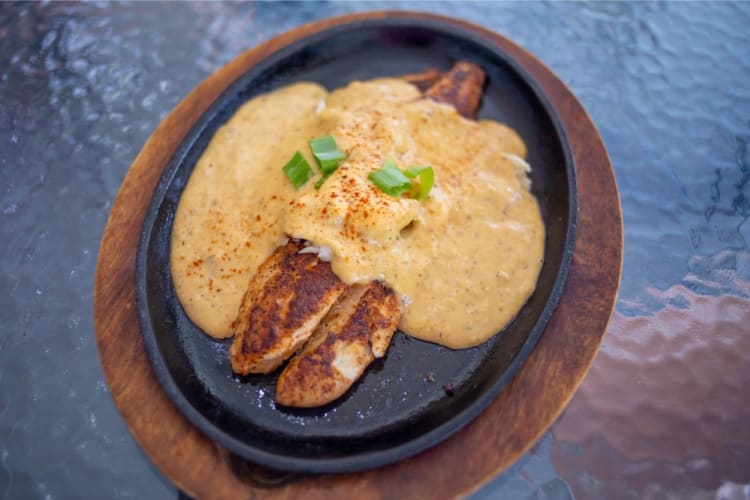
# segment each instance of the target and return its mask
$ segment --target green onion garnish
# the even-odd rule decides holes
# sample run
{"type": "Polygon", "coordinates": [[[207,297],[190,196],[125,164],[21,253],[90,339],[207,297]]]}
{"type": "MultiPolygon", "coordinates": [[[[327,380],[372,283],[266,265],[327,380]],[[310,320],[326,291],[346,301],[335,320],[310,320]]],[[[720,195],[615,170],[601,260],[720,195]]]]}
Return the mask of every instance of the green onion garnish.
{"type": "Polygon", "coordinates": [[[324,182],[328,179],[333,172],[330,172],[325,174],[316,182],[315,187],[316,190],[320,189],[320,188],[324,182]]]}
{"type": "Polygon", "coordinates": [[[292,158],[283,168],[284,173],[294,186],[296,190],[306,183],[314,174],[312,169],[302,154],[298,150],[292,158]]]}
{"type": "Polygon", "coordinates": [[[323,174],[329,174],[335,170],[345,160],[346,156],[338,147],[335,140],[332,136],[328,135],[323,137],[312,139],[308,141],[311,150],[323,174]]]}
{"type": "Polygon", "coordinates": [[[368,179],[374,183],[380,190],[391,196],[397,197],[408,191],[412,188],[412,182],[398,167],[395,161],[391,157],[385,161],[383,165],[379,170],[372,172],[368,175],[368,179]]]}
{"type": "Polygon", "coordinates": [[[434,172],[432,166],[413,166],[406,169],[403,174],[412,179],[419,177],[419,182],[417,191],[415,196],[417,200],[422,200],[427,197],[434,183],[434,172]]]}

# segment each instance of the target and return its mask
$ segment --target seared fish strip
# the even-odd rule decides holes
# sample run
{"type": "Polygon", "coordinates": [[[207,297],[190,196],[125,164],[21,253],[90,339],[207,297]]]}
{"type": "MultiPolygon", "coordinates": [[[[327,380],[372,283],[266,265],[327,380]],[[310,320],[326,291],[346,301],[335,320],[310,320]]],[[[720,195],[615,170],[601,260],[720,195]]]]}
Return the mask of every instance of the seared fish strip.
{"type": "Polygon", "coordinates": [[[444,76],[444,73],[432,68],[420,73],[410,74],[403,76],[400,78],[416,86],[421,92],[425,92],[429,88],[444,76]]]}
{"type": "Polygon", "coordinates": [[[485,73],[480,67],[468,62],[460,61],[455,63],[451,70],[433,84],[424,92],[424,96],[438,102],[442,102],[452,105],[458,113],[467,118],[473,119],[481,101],[485,79],[485,73]]]}
{"type": "Polygon", "coordinates": [[[368,285],[355,285],[348,288],[339,301],[324,318],[303,350],[291,360],[278,379],[276,389],[276,401],[281,405],[299,407],[316,407],[332,402],[344,394],[361,375],[373,360],[384,356],[400,318],[399,302],[392,290],[376,280],[368,285]]]}
{"type": "Polygon", "coordinates": [[[305,247],[301,240],[290,239],[286,244],[278,248],[260,267],[249,283],[238,312],[235,337],[230,349],[231,366],[235,373],[246,375],[250,373],[268,373],[274,370],[296,351],[310,336],[315,328],[346,288],[333,272],[328,262],[321,261],[316,254],[298,252],[305,247]]]}

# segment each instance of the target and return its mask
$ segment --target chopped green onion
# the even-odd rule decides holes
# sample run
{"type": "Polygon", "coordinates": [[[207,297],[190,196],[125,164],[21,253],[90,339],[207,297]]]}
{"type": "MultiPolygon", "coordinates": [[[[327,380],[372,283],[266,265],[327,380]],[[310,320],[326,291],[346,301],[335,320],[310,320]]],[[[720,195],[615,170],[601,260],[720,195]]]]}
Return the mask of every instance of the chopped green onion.
{"type": "Polygon", "coordinates": [[[422,200],[427,197],[434,183],[434,169],[430,166],[414,166],[406,169],[403,174],[412,179],[419,177],[419,182],[417,192],[415,196],[417,200],[422,200]]]}
{"type": "Polygon", "coordinates": [[[380,190],[391,196],[397,197],[408,191],[412,188],[412,182],[398,167],[395,161],[391,157],[384,162],[383,167],[376,171],[372,172],[368,175],[368,179],[374,183],[380,190]]]}
{"type": "Polygon", "coordinates": [[[335,140],[331,135],[326,136],[309,140],[308,143],[321,171],[324,175],[333,172],[345,160],[346,156],[338,147],[335,140]]]}
{"type": "Polygon", "coordinates": [[[316,190],[320,189],[320,188],[325,181],[331,176],[333,172],[330,172],[325,174],[316,182],[315,187],[316,190]]]}
{"type": "Polygon", "coordinates": [[[307,180],[315,174],[312,169],[302,154],[298,150],[292,158],[283,168],[284,173],[294,186],[297,190],[308,181],[307,180]]]}

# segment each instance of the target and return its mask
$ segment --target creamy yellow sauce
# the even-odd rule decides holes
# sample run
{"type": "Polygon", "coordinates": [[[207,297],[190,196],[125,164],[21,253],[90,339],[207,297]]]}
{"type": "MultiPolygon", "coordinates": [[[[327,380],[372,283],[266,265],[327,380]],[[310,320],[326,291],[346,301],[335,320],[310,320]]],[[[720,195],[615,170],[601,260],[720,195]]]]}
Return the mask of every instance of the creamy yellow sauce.
{"type": "Polygon", "coordinates": [[[232,336],[234,320],[243,294],[254,271],[289,234],[332,249],[332,270],[347,284],[381,279],[397,292],[405,307],[399,328],[410,336],[456,348],[475,346],[493,335],[512,319],[534,290],[543,259],[544,229],[537,202],[529,192],[522,158],[527,153],[524,143],[512,129],[493,121],[473,121],[462,118],[450,106],[423,99],[416,87],[394,78],[353,83],[331,93],[315,83],[298,83],[250,100],[217,132],[197,164],[182,195],[173,225],[171,267],[177,294],[188,316],[209,335],[220,338],[232,336]],[[314,167],[306,140],[331,134],[348,157],[318,191],[313,188],[318,175],[296,191],[281,169],[298,149],[314,167]],[[402,167],[431,164],[435,172],[435,185],[425,201],[387,196],[366,178],[390,156],[402,167]]]}

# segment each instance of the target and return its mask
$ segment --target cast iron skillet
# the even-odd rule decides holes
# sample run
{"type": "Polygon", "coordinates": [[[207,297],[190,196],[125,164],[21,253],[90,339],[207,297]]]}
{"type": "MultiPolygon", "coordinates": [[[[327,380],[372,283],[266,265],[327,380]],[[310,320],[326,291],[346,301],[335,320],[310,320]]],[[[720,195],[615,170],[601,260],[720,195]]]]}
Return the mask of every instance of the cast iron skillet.
{"type": "Polygon", "coordinates": [[[324,30],[278,50],[240,76],[211,106],[182,141],[162,175],[145,218],[137,258],[137,304],[146,347],[157,376],[169,396],[188,419],[214,441],[243,458],[279,470],[304,473],[334,473],[355,471],[387,464],[412,455],[442,441],[478,415],[511,380],[540,337],[561,293],[572,255],[576,212],[575,185],[572,155],[560,122],[545,96],[520,66],[499,48],[477,34],[436,19],[400,18],[362,20],[324,30]],[[233,376],[227,355],[231,340],[217,341],[207,336],[188,319],[176,297],[169,264],[171,230],[178,201],[193,168],[215,131],[248,99],[291,82],[310,80],[334,89],[354,80],[414,73],[432,67],[447,70],[457,58],[472,61],[484,68],[489,78],[478,118],[494,118],[516,129],[528,145],[534,193],[539,200],[546,226],[545,260],[535,292],[510,325],[479,347],[456,351],[412,339],[397,331],[386,357],[373,363],[363,376],[343,398],[323,408],[307,410],[278,409],[274,403],[274,385],[279,372],[265,376],[233,376]]]}

